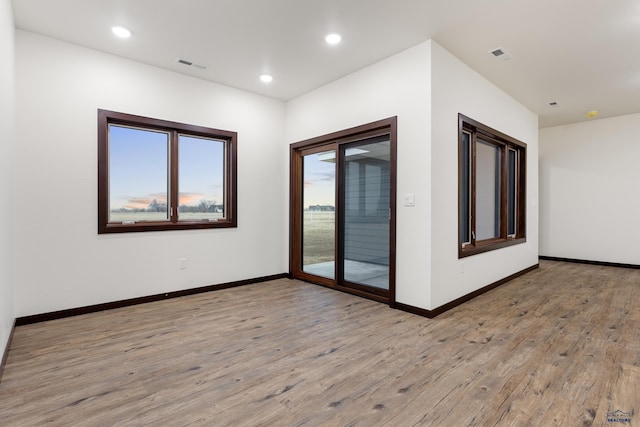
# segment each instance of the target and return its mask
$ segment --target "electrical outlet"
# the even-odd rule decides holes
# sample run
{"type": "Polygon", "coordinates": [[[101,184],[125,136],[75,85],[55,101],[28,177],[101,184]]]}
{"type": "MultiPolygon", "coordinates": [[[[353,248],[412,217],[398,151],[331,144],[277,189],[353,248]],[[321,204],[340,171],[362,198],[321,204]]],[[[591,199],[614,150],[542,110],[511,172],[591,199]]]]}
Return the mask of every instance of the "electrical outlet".
{"type": "Polygon", "coordinates": [[[182,271],[183,270],[187,268],[187,259],[185,258],[181,258],[179,261],[179,267],[182,271]]]}

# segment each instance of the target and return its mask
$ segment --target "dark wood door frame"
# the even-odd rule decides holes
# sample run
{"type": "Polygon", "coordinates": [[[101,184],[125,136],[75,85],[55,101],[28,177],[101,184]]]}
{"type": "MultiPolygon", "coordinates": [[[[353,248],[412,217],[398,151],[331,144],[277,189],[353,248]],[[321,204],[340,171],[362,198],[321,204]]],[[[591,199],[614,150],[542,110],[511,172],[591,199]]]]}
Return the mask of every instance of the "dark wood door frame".
{"type": "MultiPolygon", "coordinates": [[[[289,269],[291,277],[303,280],[389,304],[393,308],[396,302],[395,289],[396,247],[396,209],[397,117],[392,117],[363,125],[324,135],[291,144],[290,151],[290,263],[289,269]],[[338,279],[329,279],[307,273],[302,270],[301,248],[302,236],[302,204],[303,186],[300,178],[302,173],[302,151],[317,151],[335,149],[337,154],[341,145],[360,141],[388,134],[390,142],[390,205],[389,278],[389,289],[386,297],[372,292],[365,286],[342,286],[338,283],[338,279]]],[[[340,173],[336,178],[336,213],[338,218],[340,210],[338,192],[343,179],[340,173]]],[[[342,237],[339,232],[340,227],[336,225],[336,251],[343,246],[342,237]]],[[[337,266],[339,261],[337,256],[335,261],[337,266]]]]}

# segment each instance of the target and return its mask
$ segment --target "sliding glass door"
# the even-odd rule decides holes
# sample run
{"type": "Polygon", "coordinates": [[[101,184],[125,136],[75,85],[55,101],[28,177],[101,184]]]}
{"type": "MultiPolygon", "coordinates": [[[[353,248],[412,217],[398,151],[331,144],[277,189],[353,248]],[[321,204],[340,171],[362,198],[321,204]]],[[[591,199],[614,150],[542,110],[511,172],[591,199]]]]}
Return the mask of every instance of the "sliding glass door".
{"type": "Polygon", "coordinates": [[[291,237],[291,270],[294,277],[393,304],[395,297],[394,247],[395,243],[395,119],[387,119],[384,127],[371,130],[362,126],[363,132],[350,133],[351,130],[292,145],[291,158],[291,237]]]}

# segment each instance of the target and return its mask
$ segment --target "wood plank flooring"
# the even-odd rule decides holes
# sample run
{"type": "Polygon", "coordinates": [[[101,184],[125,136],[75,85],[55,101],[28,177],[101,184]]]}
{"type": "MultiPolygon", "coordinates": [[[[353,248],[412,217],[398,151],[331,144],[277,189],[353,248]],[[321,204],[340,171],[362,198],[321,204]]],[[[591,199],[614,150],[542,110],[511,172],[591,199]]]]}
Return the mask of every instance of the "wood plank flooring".
{"type": "Polygon", "coordinates": [[[640,426],[640,270],[542,261],[539,268],[432,320],[395,310],[368,300],[297,281],[280,280],[36,324],[16,328],[0,389],[0,426],[421,426],[640,426]],[[607,417],[617,410],[631,419],[626,424],[607,417]]]}

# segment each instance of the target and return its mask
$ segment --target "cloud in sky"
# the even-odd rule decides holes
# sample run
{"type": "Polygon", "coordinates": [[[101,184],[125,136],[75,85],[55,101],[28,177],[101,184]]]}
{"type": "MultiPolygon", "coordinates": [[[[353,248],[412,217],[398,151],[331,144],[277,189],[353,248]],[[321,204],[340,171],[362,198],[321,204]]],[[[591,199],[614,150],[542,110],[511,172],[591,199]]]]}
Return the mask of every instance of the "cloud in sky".
{"type": "Polygon", "coordinates": [[[154,199],[161,203],[166,203],[167,199],[166,194],[162,193],[158,193],[156,194],[150,194],[146,196],[122,196],[118,199],[121,201],[120,205],[126,209],[142,209],[146,208],[151,204],[154,199]]]}
{"type": "Polygon", "coordinates": [[[218,204],[222,203],[222,198],[216,196],[212,194],[196,193],[189,193],[179,192],[179,205],[197,205],[202,200],[206,200],[210,202],[214,201],[218,204]]]}
{"type": "Polygon", "coordinates": [[[304,187],[310,187],[314,185],[325,183],[333,183],[335,180],[335,174],[332,170],[328,172],[320,172],[314,173],[304,181],[304,187]]]}

